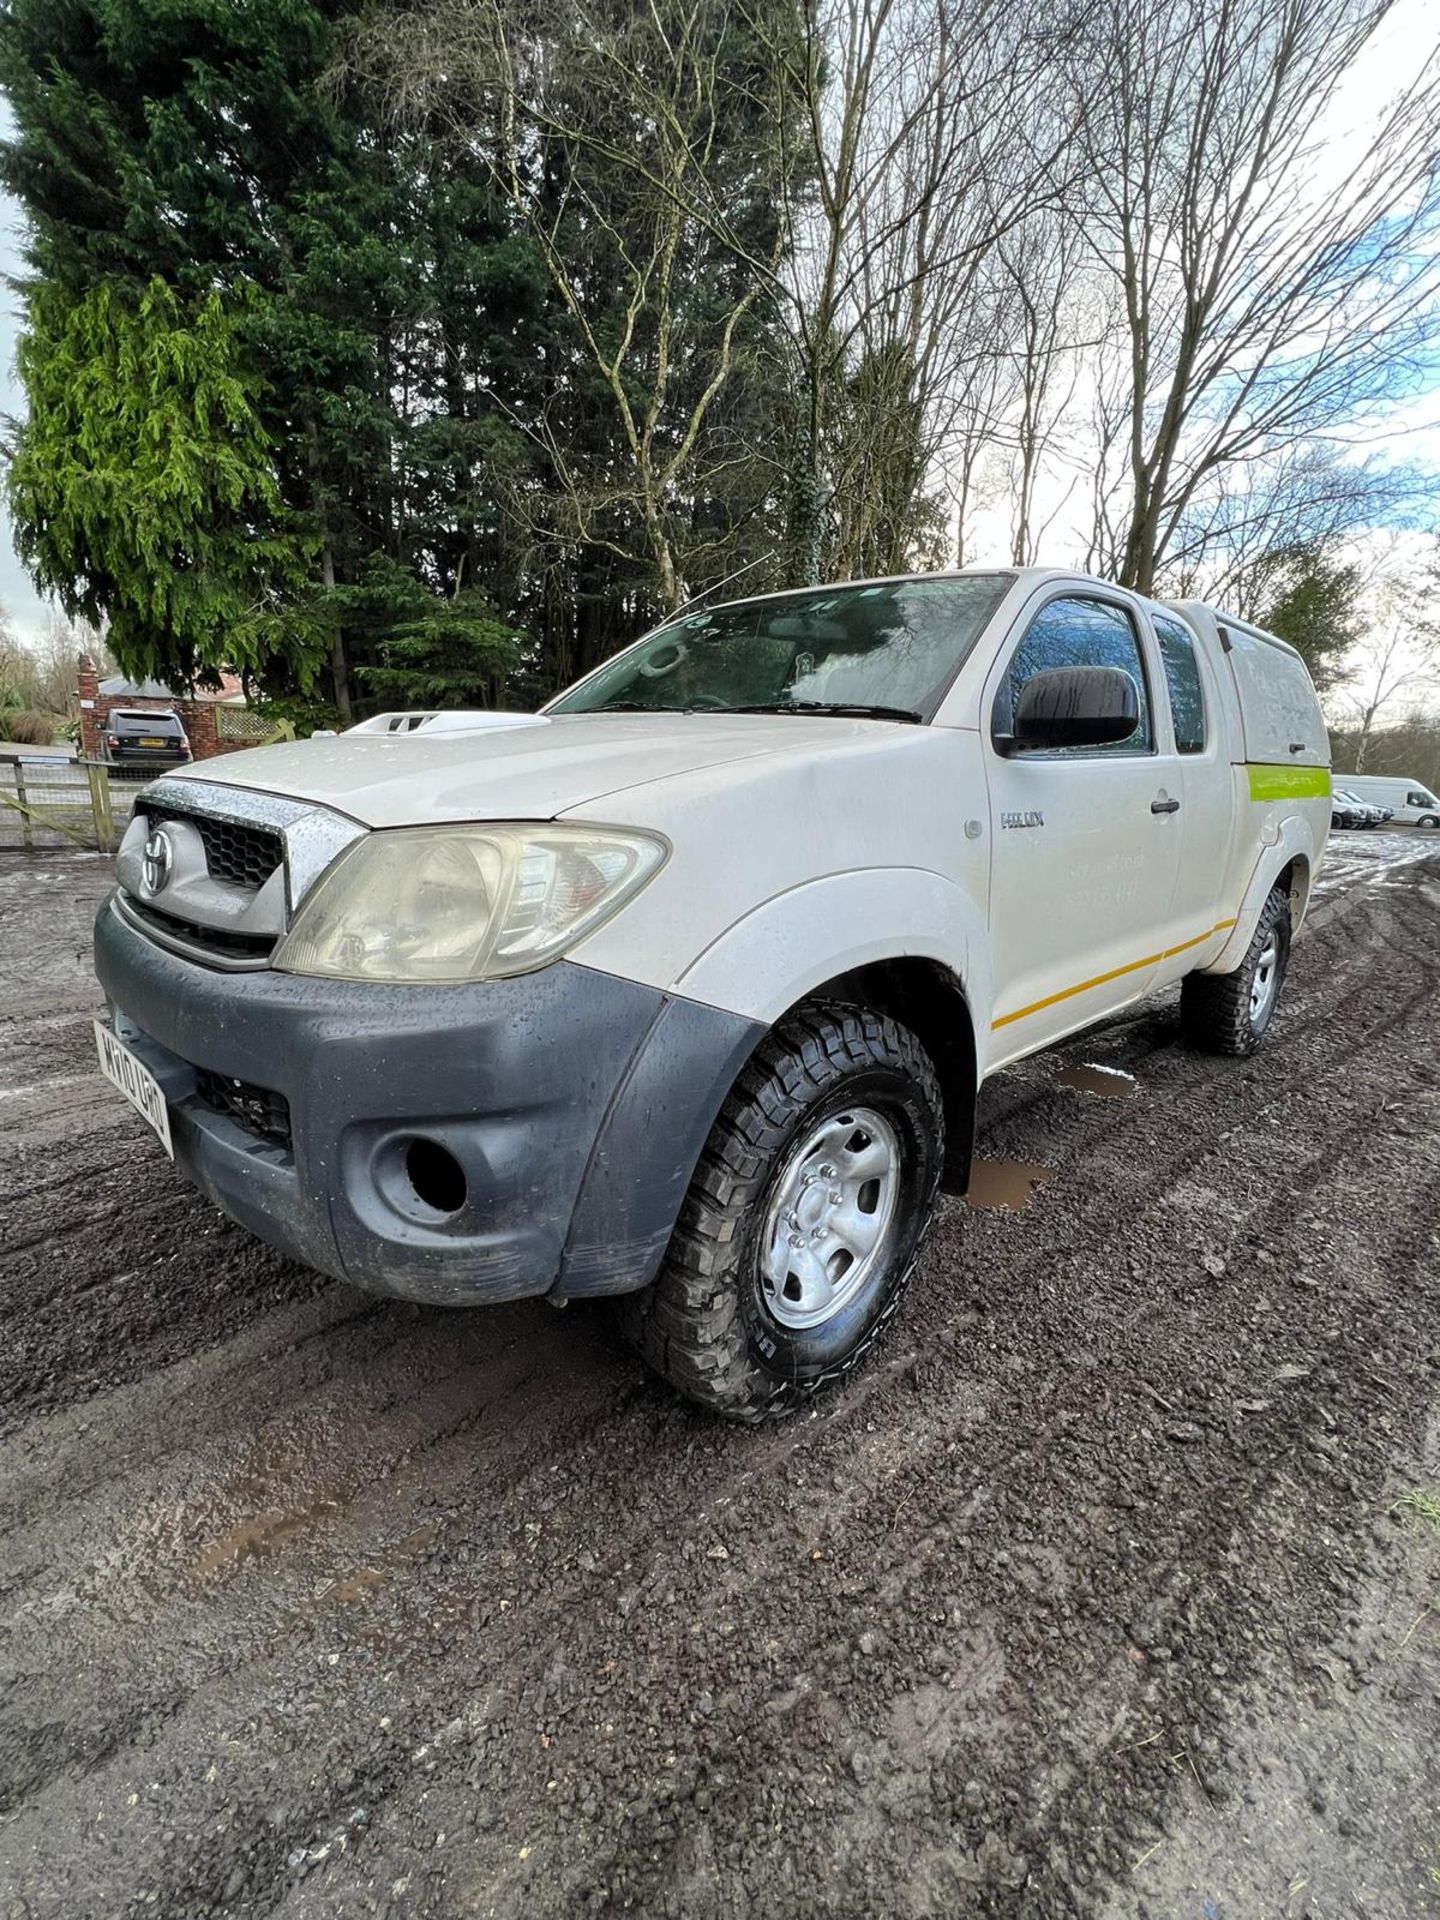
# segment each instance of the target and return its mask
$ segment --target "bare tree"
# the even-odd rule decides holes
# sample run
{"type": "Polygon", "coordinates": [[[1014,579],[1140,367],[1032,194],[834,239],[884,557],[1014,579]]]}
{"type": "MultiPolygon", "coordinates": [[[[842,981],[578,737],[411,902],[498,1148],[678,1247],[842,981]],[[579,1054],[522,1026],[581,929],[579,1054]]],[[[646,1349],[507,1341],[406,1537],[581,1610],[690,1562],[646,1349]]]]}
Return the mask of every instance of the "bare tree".
{"type": "Polygon", "coordinates": [[[773,280],[784,233],[775,213],[786,156],[776,102],[758,97],[755,64],[737,53],[725,0],[653,0],[632,8],[595,0],[544,0],[522,11],[502,0],[433,0],[433,4],[366,15],[351,37],[343,71],[383,100],[398,121],[444,125],[496,184],[532,241],[572,327],[578,352],[608,406],[624,452],[624,466],[598,478],[577,463],[563,420],[548,408],[514,421],[540,445],[569,516],[563,534],[630,556],[612,530],[615,508],[629,509],[642,527],[663,605],[673,611],[686,597],[683,561],[687,517],[710,417],[743,356],[745,322],[773,280]],[[723,240],[710,210],[725,204],[723,240]]]}
{"type": "Polygon", "coordinates": [[[542,445],[574,538],[606,544],[612,508],[624,502],[642,523],[666,605],[682,597],[683,502],[696,460],[711,451],[706,427],[742,353],[747,315],[761,308],[783,320],[792,356],[790,455],[781,486],[788,508],[786,571],[793,580],[905,564],[935,533],[934,476],[943,464],[973,471],[984,360],[1002,365],[1010,346],[977,328],[995,244],[1041,203],[1060,199],[1077,175],[1072,106],[1046,78],[1071,29],[1065,17],[1034,24],[1005,0],[652,0],[631,8],[608,0],[425,0],[417,7],[373,10],[350,34],[346,65],[398,115],[433,124],[438,113],[483,161],[534,240],[619,426],[627,468],[600,489],[574,465],[563,421],[543,415],[520,423],[542,445]],[[724,306],[703,377],[677,378],[677,356],[698,277],[724,306]],[[743,124],[748,174],[718,163],[743,124]],[[620,285],[596,283],[598,253],[617,260],[620,285]]]}
{"type": "Polygon", "coordinates": [[[1164,569],[1165,585],[1179,596],[1221,600],[1243,617],[1254,618],[1273,592],[1275,566],[1298,552],[1332,551],[1362,530],[1391,522],[1425,504],[1434,487],[1427,474],[1376,459],[1354,460],[1329,442],[1305,442],[1281,449],[1267,459],[1221,469],[1176,528],[1164,569]]]}
{"type": "Polygon", "coordinates": [[[102,677],[115,669],[102,631],[66,617],[58,608],[49,607],[40,628],[30,642],[30,651],[34,660],[39,698],[37,703],[52,713],[73,715],[77,708],[78,694],[77,661],[82,652],[90,655],[96,662],[102,677]]]}
{"type": "Polygon", "coordinates": [[[984,510],[1008,520],[1007,553],[1014,565],[1034,565],[1053,529],[1068,513],[1074,496],[1096,471],[1088,426],[1092,359],[1106,332],[1105,288],[1096,275],[1083,238],[1084,180],[1067,182],[1067,204],[1041,203],[990,247],[966,304],[973,327],[957,336],[955,369],[942,391],[943,421],[938,456],[957,514],[956,562],[962,566],[975,556],[974,520],[984,510]]]}
{"type": "Polygon", "coordinates": [[[937,457],[953,505],[955,518],[954,561],[960,568],[974,561],[976,550],[976,522],[1001,490],[1009,487],[1009,477],[1000,455],[1014,410],[1016,369],[1013,358],[992,344],[1007,337],[1014,320],[1011,307],[1002,292],[992,293],[982,310],[990,322],[988,351],[982,341],[960,361],[948,391],[948,426],[937,457]]]}
{"type": "MultiPolygon", "coordinates": [[[[892,398],[897,370],[904,368],[907,408],[914,358],[865,322],[886,305],[901,299],[912,316],[921,280],[910,261],[899,267],[895,258],[910,240],[927,256],[955,166],[955,144],[945,136],[944,106],[966,97],[949,3],[924,8],[913,0],[818,0],[799,9],[799,33],[753,0],[741,0],[740,12],[788,91],[801,103],[795,131],[796,160],[782,210],[786,241],[779,286],[786,303],[797,371],[797,418],[792,457],[789,570],[799,580],[819,578],[825,517],[847,476],[834,474],[832,440],[847,378],[868,347],[872,370],[883,367],[892,398]]],[[[724,208],[714,212],[729,227],[724,208]]]]}
{"type": "Polygon", "coordinates": [[[399,114],[446,123],[469,164],[487,169],[535,246],[571,330],[554,405],[491,396],[543,450],[549,486],[514,503],[535,538],[586,542],[628,557],[639,528],[665,607],[683,599],[687,570],[717,559],[696,500],[737,476],[754,512],[786,510],[786,578],[894,570],[938,555],[947,487],[957,516],[956,558],[970,558],[976,502],[1004,487],[1013,560],[1034,560],[1065,488],[1094,494],[1088,564],[1146,592],[1171,583],[1255,601],[1273,556],[1334,541],[1401,496],[1408,481],[1352,457],[1358,432],[1424,371],[1436,341],[1440,270],[1440,55],[1431,58],[1352,145],[1346,178],[1326,174],[1329,124],[1347,77],[1395,0],[1075,0],[1040,19],[1001,0],[420,0],[372,9],[351,32],[349,63],[399,114]],[[784,328],[793,377],[764,448],[733,401],[759,322],[784,328]],[[573,444],[571,404],[582,380],[612,420],[618,456],[598,462],[573,444]]]}
{"type": "MultiPolygon", "coordinates": [[[[1440,717],[1433,711],[1416,712],[1376,730],[1369,744],[1369,764],[1376,772],[1413,780],[1434,792],[1440,787],[1440,717]]],[[[1357,771],[1353,764],[1355,735],[1343,727],[1332,727],[1331,735],[1336,771],[1357,771]]]]}
{"type": "Polygon", "coordinates": [[[1071,129],[1039,84],[1068,28],[1052,19],[1041,29],[1003,0],[806,0],[798,35],[777,32],[774,15],[742,0],[737,10],[764,46],[788,96],[800,100],[795,165],[782,169],[786,236],[777,287],[791,333],[798,387],[790,564],[793,578],[817,579],[824,558],[842,575],[866,563],[877,515],[889,528],[889,565],[903,564],[907,545],[897,490],[908,470],[916,516],[911,539],[933,536],[935,515],[929,485],[984,385],[975,375],[976,310],[991,249],[1038,201],[1062,192],[1071,129]],[[845,498],[856,488],[886,497],[856,504],[845,498]],[[896,414],[907,422],[903,459],[896,443],[896,414]],[[824,554],[827,515],[837,522],[831,552],[824,554]],[[877,404],[856,410],[866,392],[877,404]]]}
{"type": "Polygon", "coordinates": [[[1016,400],[1015,451],[1010,468],[1012,500],[1011,557],[1016,565],[1033,565],[1044,527],[1036,522],[1036,492],[1043,464],[1074,402],[1081,377],[1085,342],[1076,335],[1086,329],[1081,288],[1083,245],[1081,222],[1067,214],[1045,206],[997,244],[998,264],[1011,297],[1014,320],[1011,336],[1016,400]]]}
{"type": "Polygon", "coordinates": [[[1349,676],[1351,689],[1346,704],[1353,727],[1355,773],[1363,773],[1378,720],[1404,694],[1412,701],[1440,684],[1440,620],[1434,611],[1439,566],[1433,556],[1428,565],[1418,570],[1390,571],[1377,579],[1369,631],[1361,658],[1349,676]]]}
{"type": "Polygon", "coordinates": [[[1096,557],[1125,583],[1149,592],[1218,476],[1376,417],[1421,370],[1434,341],[1440,224],[1440,58],[1433,50],[1355,149],[1348,177],[1336,180],[1326,138],[1345,76],[1391,10],[1393,0],[1100,0],[1074,84],[1092,95],[1084,135],[1095,202],[1088,229],[1121,297],[1119,342],[1100,380],[1096,557]]]}
{"type": "MultiPolygon", "coordinates": [[[[1014,564],[1034,564],[1053,525],[1064,515],[1083,478],[1093,467],[1074,416],[1084,388],[1086,360],[1094,325],[1083,291],[1059,275],[1047,285],[1038,276],[1027,279],[1023,262],[1033,244],[1022,227],[1016,247],[1002,241],[992,250],[970,303],[976,327],[957,352],[956,363],[933,409],[937,420],[935,459],[955,511],[955,564],[963,566],[978,557],[976,523],[986,513],[1008,522],[1007,551],[1014,564]],[[1054,496],[1045,512],[1040,507],[1042,481],[1054,496]]],[[[1065,242],[1053,232],[1048,240],[1062,257],[1065,242]]],[[[1053,222],[1052,210],[1042,208],[1034,224],[1053,222]]]]}

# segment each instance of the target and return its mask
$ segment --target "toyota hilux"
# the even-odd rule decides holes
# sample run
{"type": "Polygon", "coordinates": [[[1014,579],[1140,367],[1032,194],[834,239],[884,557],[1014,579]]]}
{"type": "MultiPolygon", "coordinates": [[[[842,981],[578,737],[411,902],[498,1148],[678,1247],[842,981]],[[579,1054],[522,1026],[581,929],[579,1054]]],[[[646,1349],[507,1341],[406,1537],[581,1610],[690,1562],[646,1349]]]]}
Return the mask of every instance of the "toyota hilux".
{"type": "Polygon", "coordinates": [[[1327,734],[1302,658],[1286,644],[1202,603],[1164,605],[1081,574],[1044,569],[976,569],[792,591],[688,610],[604,663],[537,713],[390,713],[337,736],[241,752],[155,781],[141,793],[96,930],[101,1061],[196,1186],[237,1221],[299,1261],[372,1292],[457,1307],[543,1295],[555,1303],[615,1295],[637,1347],[674,1385],[712,1409],[745,1420],[780,1413],[852,1369],[897,1311],[939,1191],[966,1192],[981,1081],[1157,990],[1178,985],[1181,1036],[1224,1055],[1248,1055],[1270,1028],[1332,820],[1327,734]]]}

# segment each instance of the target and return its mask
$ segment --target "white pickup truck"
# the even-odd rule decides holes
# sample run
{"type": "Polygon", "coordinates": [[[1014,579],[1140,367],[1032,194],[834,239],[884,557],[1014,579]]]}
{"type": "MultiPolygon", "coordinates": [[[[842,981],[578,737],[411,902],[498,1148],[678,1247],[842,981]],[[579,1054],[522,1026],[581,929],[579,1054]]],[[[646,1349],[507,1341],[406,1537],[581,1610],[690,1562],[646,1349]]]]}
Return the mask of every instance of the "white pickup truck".
{"type": "Polygon", "coordinates": [[[236,1220],[301,1261],[372,1291],[444,1304],[622,1295],[631,1333],[650,1362],[695,1400],[742,1420],[777,1414],[852,1368],[896,1310],[939,1190],[966,1191],[978,1083],[998,1069],[1177,981],[1183,1037],[1224,1054],[1250,1053],[1269,1026],[1330,828],[1328,738],[1303,661],[1286,645],[1199,603],[1163,607],[1083,575],[1046,570],[965,570],[765,596],[685,614],[619,654],[536,714],[385,715],[345,735],[247,751],[153,782],[141,795],[97,929],[97,968],[110,1004],[100,1057],[193,1180],[236,1220]]]}

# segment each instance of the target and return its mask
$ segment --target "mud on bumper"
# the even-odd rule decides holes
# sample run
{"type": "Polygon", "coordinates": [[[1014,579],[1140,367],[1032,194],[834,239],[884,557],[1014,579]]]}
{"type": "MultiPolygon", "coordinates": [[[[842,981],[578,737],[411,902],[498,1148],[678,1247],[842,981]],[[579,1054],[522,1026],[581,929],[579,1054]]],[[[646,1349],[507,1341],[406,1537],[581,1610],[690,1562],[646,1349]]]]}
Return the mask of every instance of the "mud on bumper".
{"type": "Polygon", "coordinates": [[[727,1090],[764,1029],[751,1021],[566,961],[511,981],[447,988],[353,985],[274,972],[218,973],[163,952],[120,919],[107,901],[96,922],[96,967],[119,1033],[156,1075],[168,1099],[177,1163],[219,1207],[262,1239],[315,1268],[374,1292],[440,1304],[479,1304],[542,1294],[563,1298],[622,1292],[648,1283],[660,1263],[697,1158],[727,1090]],[[463,1198],[452,1212],[426,1203],[408,1176],[414,1140],[443,1148],[463,1174],[463,1198]]]}

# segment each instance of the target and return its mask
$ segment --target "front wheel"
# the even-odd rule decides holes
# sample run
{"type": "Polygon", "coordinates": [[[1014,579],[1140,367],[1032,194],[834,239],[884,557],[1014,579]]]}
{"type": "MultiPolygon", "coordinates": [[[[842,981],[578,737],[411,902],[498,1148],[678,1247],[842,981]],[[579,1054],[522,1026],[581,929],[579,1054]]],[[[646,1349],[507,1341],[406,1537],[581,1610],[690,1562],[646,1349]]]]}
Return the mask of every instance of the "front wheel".
{"type": "Polygon", "coordinates": [[[1181,984],[1181,1029],[1188,1043],[1208,1052],[1238,1057],[1253,1054],[1271,1023],[1288,968],[1291,940],[1291,912],[1289,891],[1283,884],[1272,889],[1263,906],[1254,935],[1240,967],[1227,975],[1188,974],[1181,984]]]}
{"type": "Polygon", "coordinates": [[[933,1066],[915,1036],[895,1021],[863,1008],[818,1003],[786,1019],[761,1045],[730,1093],[701,1156],[660,1274],[649,1288],[621,1303],[628,1335],[649,1363],[692,1400],[734,1419],[752,1422],[779,1414],[852,1371],[894,1315],[931,1216],[944,1156],[943,1103],[933,1066]]]}
{"type": "Polygon", "coordinates": [[[1440,829],[1440,817],[1433,815],[1424,815],[1416,823],[1419,828],[1440,829]]]}

